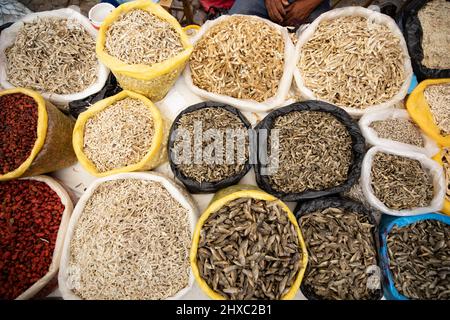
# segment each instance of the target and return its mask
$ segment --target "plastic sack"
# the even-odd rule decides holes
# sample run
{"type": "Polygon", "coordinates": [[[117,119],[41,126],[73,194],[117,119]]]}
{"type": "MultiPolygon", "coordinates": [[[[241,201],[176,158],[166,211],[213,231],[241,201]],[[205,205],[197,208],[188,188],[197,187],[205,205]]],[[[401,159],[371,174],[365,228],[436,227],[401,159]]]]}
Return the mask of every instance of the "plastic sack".
{"type": "Polygon", "coordinates": [[[383,110],[367,113],[360,119],[359,124],[362,133],[367,142],[372,145],[396,149],[397,150],[402,150],[422,153],[430,157],[435,156],[439,149],[435,142],[422,132],[421,133],[424,143],[424,147],[420,147],[388,139],[380,138],[375,130],[369,126],[373,123],[371,122],[393,119],[399,119],[410,120],[407,110],[390,108],[383,110]]]}
{"type": "MultiPolygon", "coordinates": [[[[87,32],[95,39],[97,35],[97,32],[90,22],[89,19],[74,10],[66,8],[57,10],[34,13],[27,15],[0,33],[0,85],[7,89],[16,87],[8,82],[6,71],[7,61],[5,53],[6,49],[14,44],[17,34],[25,22],[31,22],[39,18],[54,17],[54,18],[71,19],[75,20],[84,27],[87,32]]],[[[101,90],[105,83],[109,73],[109,70],[99,61],[98,66],[97,80],[82,92],[63,95],[49,92],[43,92],[41,93],[44,98],[58,105],[64,105],[70,102],[70,101],[82,99],[101,90]]]]}
{"type": "Polygon", "coordinates": [[[450,145],[450,135],[445,136],[441,135],[440,130],[434,121],[430,108],[425,98],[424,91],[427,87],[433,85],[450,83],[450,78],[445,79],[440,79],[426,80],[420,83],[412,92],[408,98],[406,103],[406,107],[411,117],[426,134],[436,141],[438,145],[446,147],[450,145]]]}
{"type": "MultiPolygon", "coordinates": [[[[444,200],[444,205],[442,209],[439,211],[445,214],[450,216],[450,200],[448,200],[446,195],[444,195],[445,199],[444,200]]],[[[443,156],[443,152],[442,150],[432,158],[441,166],[443,166],[443,162],[442,158],[443,156]]],[[[447,188],[448,188],[450,180],[450,176],[447,176],[447,174],[444,170],[444,174],[446,182],[447,188]]]]}
{"type": "Polygon", "coordinates": [[[349,190],[358,180],[360,176],[362,163],[365,151],[365,141],[357,124],[344,110],[322,101],[305,101],[292,104],[273,111],[266,116],[256,127],[258,138],[257,164],[254,165],[257,184],[260,188],[273,195],[285,201],[297,201],[321,197],[343,192],[349,190]],[[265,167],[262,163],[263,152],[262,147],[266,141],[262,141],[259,130],[264,129],[269,130],[266,139],[270,138],[270,131],[276,118],[294,111],[317,111],[331,114],[347,128],[352,140],[352,162],[350,165],[347,178],[343,184],[323,190],[308,190],[298,193],[286,193],[277,191],[273,188],[267,175],[263,175],[262,171],[265,167]]]}
{"type": "Polygon", "coordinates": [[[167,93],[173,85],[184,68],[193,50],[188,38],[181,27],[177,20],[159,5],[148,1],[141,0],[124,3],[111,12],[105,19],[100,28],[96,46],[96,52],[98,57],[115,75],[122,88],[142,94],[148,97],[153,101],[158,101],[164,98],[167,93]],[[173,57],[162,62],[153,64],[152,66],[140,64],[130,65],[108,54],[105,49],[106,33],[108,29],[122,13],[128,12],[136,9],[139,9],[147,11],[171,24],[179,35],[184,51],[173,57]]]}
{"type": "MultiPolygon", "coordinates": [[[[180,112],[173,122],[172,126],[170,130],[168,150],[169,160],[172,171],[177,179],[180,180],[191,193],[212,193],[217,191],[220,189],[236,184],[244,177],[251,167],[248,159],[243,169],[240,173],[219,181],[213,182],[205,181],[201,183],[184,175],[179,169],[177,165],[174,162],[175,155],[173,149],[176,137],[177,123],[182,116],[200,109],[207,108],[222,108],[235,115],[239,118],[246,129],[251,129],[251,124],[247,119],[238,109],[224,104],[207,101],[209,102],[204,102],[193,105],[180,112]]],[[[206,122],[214,119],[205,119],[206,122]]],[[[194,150],[194,154],[196,152],[199,150],[194,150]]],[[[204,152],[201,149],[200,152],[204,152]]]]}
{"type": "Polygon", "coordinates": [[[282,298],[282,300],[290,300],[294,298],[300,286],[308,261],[308,257],[306,247],[296,219],[294,215],[288,207],[284,203],[273,196],[259,189],[255,186],[249,185],[236,185],[221,190],[215,194],[208,206],[199,219],[195,228],[190,255],[190,261],[192,270],[197,283],[204,293],[205,293],[211,298],[217,300],[224,300],[225,298],[221,295],[213,290],[200,275],[197,263],[197,252],[199,244],[202,227],[209,217],[215,212],[229,202],[239,198],[249,198],[268,201],[276,201],[284,210],[287,214],[290,221],[293,223],[299,238],[299,242],[302,253],[301,267],[291,288],[282,298]]]}
{"type": "Polygon", "coordinates": [[[21,3],[17,1],[13,0],[0,0],[0,25],[6,24],[6,23],[15,21],[21,17],[27,14],[29,14],[33,11],[30,10],[21,3]]]}
{"type": "Polygon", "coordinates": [[[74,125],[74,121],[64,114],[52,104],[44,100],[42,96],[36,92],[28,89],[20,88],[0,91],[0,96],[17,93],[21,93],[30,96],[36,101],[38,110],[37,137],[33,148],[28,158],[16,169],[0,176],[0,181],[14,179],[23,176],[32,176],[54,171],[68,167],[76,162],[76,158],[70,142],[74,125]]]}
{"type": "MultiPolygon", "coordinates": [[[[132,179],[159,182],[182,207],[189,211],[190,229],[192,235],[199,214],[195,203],[187,192],[179,185],[167,177],[161,174],[153,172],[135,172],[133,173],[122,173],[107,177],[95,180],[87,189],[78,202],[74,210],[68,226],[67,231],[62,250],[62,254],[58,279],[59,286],[63,299],[68,300],[82,300],[71,288],[69,278],[69,265],[71,250],[70,245],[75,229],[80,218],[87,203],[94,192],[102,183],[109,181],[125,179],[132,179]]],[[[176,300],[181,298],[184,294],[190,290],[194,283],[194,277],[191,270],[189,277],[188,285],[173,296],[166,300],[176,300]]]]}
{"type": "Polygon", "coordinates": [[[413,73],[405,41],[401,32],[393,19],[386,15],[361,7],[344,7],[346,8],[335,9],[327,12],[321,15],[310,24],[305,30],[300,33],[296,47],[296,58],[294,62],[294,77],[297,88],[301,95],[306,100],[313,100],[318,99],[310,89],[305,86],[302,76],[297,66],[302,48],[312,37],[321,22],[325,20],[332,20],[340,17],[351,16],[358,16],[365,17],[377,23],[383,24],[387,26],[393,34],[399,38],[402,49],[404,53],[404,61],[405,81],[395,96],[385,102],[375,105],[368,106],[363,109],[348,107],[339,107],[346,111],[352,116],[359,117],[367,112],[389,108],[402,101],[405,97],[408,91],[413,73]]]}
{"type": "MultiPolygon", "coordinates": [[[[378,231],[377,222],[374,216],[375,214],[373,210],[366,207],[362,204],[343,197],[324,197],[300,203],[295,207],[294,213],[298,221],[304,216],[320,210],[324,210],[328,208],[338,208],[348,212],[352,212],[366,216],[371,224],[374,226],[372,234],[375,246],[376,258],[377,263],[379,264],[378,249],[376,245],[378,241],[378,231]]],[[[311,287],[303,282],[301,286],[301,290],[302,292],[308,300],[323,300],[324,298],[317,295],[311,287]]],[[[380,287],[374,294],[374,300],[381,300],[383,293],[380,287]]],[[[367,276],[378,276],[376,275],[369,275],[367,276]]],[[[307,239],[305,243],[308,243],[307,239]]],[[[299,226],[301,227],[299,221],[299,226]]],[[[381,279],[379,279],[380,283],[381,279]]]]}
{"type": "Polygon", "coordinates": [[[377,146],[371,148],[366,154],[362,163],[361,182],[362,189],[365,196],[370,205],[386,214],[397,216],[410,216],[442,210],[446,188],[443,170],[436,162],[421,153],[406,151],[401,151],[377,146]],[[400,156],[419,161],[424,169],[428,171],[432,179],[434,192],[433,197],[428,207],[422,207],[399,210],[391,209],[389,208],[375,196],[371,183],[371,171],[373,158],[378,152],[400,156]]]}
{"type": "MultiPolygon", "coordinates": [[[[195,94],[208,100],[216,101],[231,105],[241,110],[255,112],[261,112],[268,111],[282,105],[285,101],[291,85],[292,79],[292,66],[295,60],[294,47],[290,38],[288,31],[284,28],[268,20],[254,16],[252,18],[261,20],[277,30],[282,36],[285,42],[284,61],[284,69],[282,77],[280,81],[276,95],[263,102],[259,102],[249,99],[238,99],[233,97],[206,91],[194,85],[189,64],[187,65],[183,75],[185,81],[189,89],[195,94]]],[[[232,17],[228,15],[224,15],[214,20],[209,20],[205,22],[199,31],[191,40],[194,45],[198,41],[214,26],[232,17]]],[[[233,15],[233,17],[238,16],[244,16],[242,15],[233,15]]]]}
{"type": "Polygon", "coordinates": [[[37,177],[25,178],[23,180],[34,180],[44,182],[58,195],[65,208],[62,214],[60,225],[57,236],[50,266],[47,274],[36,282],[29,288],[16,298],[18,300],[23,300],[30,299],[34,297],[40,296],[41,292],[46,291],[51,284],[53,279],[57,276],[65,237],[67,229],[73,208],[73,204],[69,195],[61,185],[53,179],[47,176],[35,176],[37,177]]]}
{"type": "Polygon", "coordinates": [[[153,169],[167,160],[167,152],[166,147],[168,135],[168,124],[161,114],[158,108],[147,98],[139,94],[126,90],[124,90],[114,96],[101,100],[95,104],[86,111],[79,115],[73,131],[73,147],[78,160],[85,169],[91,174],[98,177],[102,177],[114,174],[135,171],[143,171],[153,169]],[[128,98],[137,99],[143,102],[148,108],[151,111],[154,129],[154,134],[151,147],[146,155],[137,163],[103,172],[99,172],[94,164],[86,155],[83,150],[84,142],[84,131],[86,122],[93,117],[116,102],[128,98]]]}
{"type": "Polygon", "coordinates": [[[417,222],[425,220],[437,220],[450,226],[450,217],[433,213],[426,214],[408,217],[395,217],[383,215],[380,225],[380,230],[379,234],[380,242],[380,263],[383,275],[383,288],[385,297],[390,300],[409,300],[407,297],[399,293],[394,284],[393,276],[390,269],[390,262],[387,245],[387,238],[393,227],[404,227],[417,222]]]}

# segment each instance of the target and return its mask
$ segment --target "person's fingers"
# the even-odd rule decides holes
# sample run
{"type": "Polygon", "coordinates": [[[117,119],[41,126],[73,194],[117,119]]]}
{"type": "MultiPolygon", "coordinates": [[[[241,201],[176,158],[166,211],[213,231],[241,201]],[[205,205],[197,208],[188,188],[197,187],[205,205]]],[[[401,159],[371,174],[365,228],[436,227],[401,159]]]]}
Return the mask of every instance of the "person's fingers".
{"type": "Polygon", "coordinates": [[[286,14],[284,6],[282,2],[280,1],[274,1],[276,8],[276,9],[280,15],[280,16],[282,20],[285,15],[286,14]]]}
{"type": "Polygon", "coordinates": [[[270,17],[273,21],[278,23],[282,22],[283,18],[283,17],[278,11],[274,4],[274,1],[268,1],[267,4],[267,9],[270,17]]]}
{"type": "Polygon", "coordinates": [[[288,0],[283,0],[281,1],[282,3],[285,7],[289,6],[289,4],[290,4],[288,0]]]}

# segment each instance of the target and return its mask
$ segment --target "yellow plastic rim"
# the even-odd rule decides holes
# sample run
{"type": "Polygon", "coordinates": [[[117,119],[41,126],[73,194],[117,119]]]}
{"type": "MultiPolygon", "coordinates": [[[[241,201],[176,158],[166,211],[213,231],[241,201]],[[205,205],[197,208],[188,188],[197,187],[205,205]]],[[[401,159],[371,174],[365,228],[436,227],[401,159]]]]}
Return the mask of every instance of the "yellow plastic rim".
{"type": "Polygon", "coordinates": [[[160,112],[154,104],[147,98],[142,95],[126,90],[124,90],[115,95],[97,102],[87,110],[79,115],[74,127],[73,136],[73,146],[76,156],[83,167],[91,174],[98,177],[102,177],[114,174],[142,170],[146,165],[149,162],[158,155],[163,138],[164,125],[162,117],[160,112]],[[154,135],[152,139],[152,143],[150,148],[146,155],[137,163],[123,167],[103,172],[99,172],[95,165],[86,155],[83,150],[84,142],[84,132],[86,121],[116,102],[124,99],[128,97],[140,100],[146,105],[151,112],[154,126],[154,135]]]}
{"type": "MultiPolygon", "coordinates": [[[[447,215],[450,215],[450,201],[445,198],[444,203],[444,205],[442,209],[441,208],[441,212],[447,215]]],[[[432,160],[436,161],[439,165],[443,166],[442,155],[442,150],[432,158],[434,159],[432,160]]]]}
{"type": "Polygon", "coordinates": [[[289,300],[294,298],[300,286],[305,272],[308,259],[308,256],[305,244],[299,227],[296,218],[289,208],[280,200],[273,196],[261,190],[254,186],[246,185],[238,185],[229,187],[218,192],[211,201],[208,207],[201,216],[196,225],[193,236],[193,240],[190,253],[190,263],[195,278],[201,289],[211,298],[217,300],[225,300],[226,298],[210,288],[204,279],[200,275],[197,263],[197,253],[200,236],[200,232],[204,224],[211,214],[222,208],[225,204],[239,198],[250,198],[268,201],[276,201],[287,214],[289,219],[294,225],[299,239],[300,247],[302,251],[302,259],[300,269],[294,282],[290,289],[281,299],[284,300],[289,300]]]}
{"type": "Polygon", "coordinates": [[[26,171],[31,165],[33,161],[38,154],[42,148],[44,144],[47,132],[48,122],[48,117],[45,104],[45,100],[40,94],[35,91],[29,89],[21,88],[15,88],[6,90],[0,92],[0,96],[17,93],[21,93],[33,98],[37,104],[38,111],[37,132],[37,138],[31,152],[29,156],[18,168],[3,175],[0,174],[0,181],[3,181],[17,178],[23,175],[26,171]]]}

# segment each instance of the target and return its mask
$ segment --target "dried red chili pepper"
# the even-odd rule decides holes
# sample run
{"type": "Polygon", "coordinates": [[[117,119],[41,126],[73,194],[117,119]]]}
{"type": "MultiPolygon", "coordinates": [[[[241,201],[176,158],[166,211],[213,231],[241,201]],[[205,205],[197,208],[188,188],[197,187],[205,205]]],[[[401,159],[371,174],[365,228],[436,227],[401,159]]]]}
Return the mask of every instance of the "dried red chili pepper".
{"type": "Polygon", "coordinates": [[[1,96],[0,99],[0,174],[5,174],[18,168],[30,155],[35,143],[37,136],[38,110],[37,104],[33,98],[27,95],[20,93],[14,93],[1,96]]]}
{"type": "Polygon", "coordinates": [[[33,180],[13,180],[6,182],[0,183],[0,299],[14,299],[30,287],[47,273],[51,262],[64,207],[58,195],[46,183],[33,180]]]}

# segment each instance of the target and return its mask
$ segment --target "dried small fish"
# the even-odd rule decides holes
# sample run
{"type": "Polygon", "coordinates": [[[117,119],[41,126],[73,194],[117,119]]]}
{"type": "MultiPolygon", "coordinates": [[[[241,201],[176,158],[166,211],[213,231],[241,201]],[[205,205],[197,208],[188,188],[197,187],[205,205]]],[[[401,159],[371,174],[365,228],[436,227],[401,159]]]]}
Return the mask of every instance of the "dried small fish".
{"type": "Polygon", "coordinates": [[[438,127],[442,135],[450,135],[450,82],[445,84],[441,84],[428,86],[424,91],[424,95],[427,102],[429,106],[435,123],[438,127]]]}
{"type": "Polygon", "coordinates": [[[450,201],[450,148],[444,148],[442,151],[442,159],[444,171],[446,182],[447,187],[446,196],[447,201],[450,201]]]}
{"type": "Polygon", "coordinates": [[[424,140],[421,133],[420,128],[409,119],[391,118],[393,119],[388,119],[377,121],[372,122],[370,126],[377,134],[379,138],[392,140],[420,147],[424,147],[424,140]]]}

